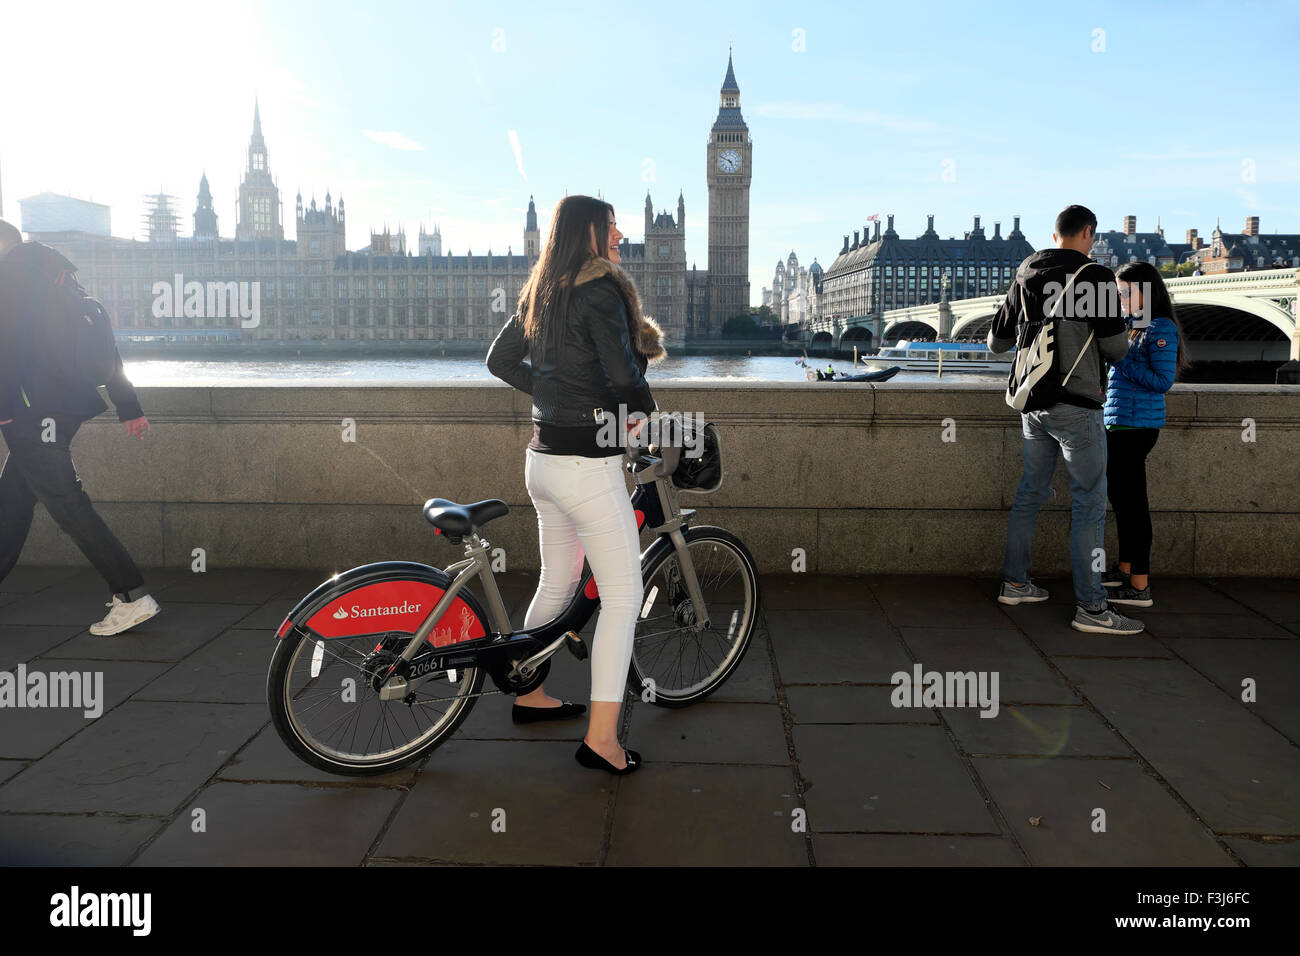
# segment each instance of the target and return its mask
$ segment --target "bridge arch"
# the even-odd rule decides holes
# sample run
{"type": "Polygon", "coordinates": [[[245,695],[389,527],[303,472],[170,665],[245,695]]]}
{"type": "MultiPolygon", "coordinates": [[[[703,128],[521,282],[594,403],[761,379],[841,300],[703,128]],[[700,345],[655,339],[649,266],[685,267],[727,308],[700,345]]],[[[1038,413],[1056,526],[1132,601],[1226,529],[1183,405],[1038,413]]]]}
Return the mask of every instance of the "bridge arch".
{"type": "Polygon", "coordinates": [[[1192,361],[1217,360],[1259,361],[1285,360],[1290,353],[1291,331],[1261,316],[1254,310],[1248,311],[1237,307],[1207,302],[1200,299],[1176,304],[1177,315],[1185,337],[1188,356],[1192,361]]]}
{"type": "Polygon", "coordinates": [[[996,312],[991,311],[986,313],[974,313],[968,316],[963,316],[955,321],[951,333],[954,340],[966,339],[982,341],[986,336],[996,312]]]}
{"type": "Polygon", "coordinates": [[[911,341],[934,341],[937,337],[937,331],[935,327],[921,320],[902,320],[894,323],[885,330],[882,335],[882,342],[892,342],[904,339],[911,341]]]}
{"type": "Polygon", "coordinates": [[[1223,292],[1207,292],[1183,296],[1173,295],[1174,304],[1181,317],[1185,311],[1198,310],[1209,307],[1236,313],[1246,314],[1273,326],[1288,340],[1293,336],[1296,321],[1290,313],[1266,297],[1236,295],[1223,292]]]}
{"type": "Polygon", "coordinates": [[[808,344],[809,351],[823,349],[829,351],[834,348],[834,342],[832,334],[828,331],[817,331],[812,336],[808,344]]]}
{"type": "Polygon", "coordinates": [[[856,325],[848,328],[843,332],[840,342],[841,348],[848,349],[858,345],[860,351],[872,349],[873,336],[870,328],[864,325],[856,325]]]}

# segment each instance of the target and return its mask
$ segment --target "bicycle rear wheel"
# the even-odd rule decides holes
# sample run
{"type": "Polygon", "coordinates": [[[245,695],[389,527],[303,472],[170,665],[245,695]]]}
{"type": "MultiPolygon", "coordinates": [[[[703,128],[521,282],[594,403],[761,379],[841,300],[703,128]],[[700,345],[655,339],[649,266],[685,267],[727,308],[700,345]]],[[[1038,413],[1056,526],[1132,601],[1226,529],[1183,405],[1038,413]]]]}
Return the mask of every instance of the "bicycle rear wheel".
{"type": "MultiPolygon", "coordinates": [[[[291,615],[301,626],[277,641],[267,676],[267,698],[276,731],[292,752],[314,767],[339,775],[373,775],[397,770],[422,758],[454,733],[473,707],[486,675],[480,666],[433,673],[404,698],[383,700],[378,692],[389,669],[412,640],[420,609],[434,606],[451,582],[441,570],[412,565],[390,569],[380,566],[355,569],[336,585],[305,599],[291,615]],[[348,613],[353,601],[366,606],[358,622],[348,613]],[[372,626],[378,616],[384,626],[372,626]],[[398,612],[410,615],[403,621],[398,612]]],[[[442,646],[485,634],[483,619],[471,595],[465,594],[445,613],[435,631],[442,646]]]]}
{"type": "Polygon", "coordinates": [[[327,772],[344,775],[373,775],[397,770],[423,757],[455,731],[470,709],[485,679],[481,668],[465,668],[455,675],[457,680],[437,679],[425,682],[409,701],[382,701],[370,683],[376,669],[399,655],[411,638],[404,634],[377,642],[375,638],[320,640],[304,635],[297,639],[283,639],[276,648],[268,677],[269,698],[274,725],[282,740],[304,761],[327,772]]]}
{"type": "Polygon", "coordinates": [[[714,692],[732,675],[749,648],[760,608],[760,589],[754,557],[736,536],[721,528],[701,526],[687,529],[683,535],[710,618],[709,628],[699,628],[675,550],[661,550],[643,570],[645,597],[637,624],[629,676],[629,689],[649,702],[662,707],[680,707],[702,700],[714,692]]]}

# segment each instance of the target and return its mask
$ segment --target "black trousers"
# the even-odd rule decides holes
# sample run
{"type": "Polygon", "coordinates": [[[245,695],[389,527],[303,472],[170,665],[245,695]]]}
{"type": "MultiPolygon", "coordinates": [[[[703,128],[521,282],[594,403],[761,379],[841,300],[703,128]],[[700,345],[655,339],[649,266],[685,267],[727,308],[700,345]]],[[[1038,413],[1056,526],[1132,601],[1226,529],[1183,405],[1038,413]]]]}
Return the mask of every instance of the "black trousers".
{"type": "Polygon", "coordinates": [[[37,501],[43,504],[58,526],[69,535],[115,593],[125,593],[143,585],[142,575],[125,548],[94,509],[72,462],[70,444],[81,423],[76,418],[49,416],[54,422],[53,441],[42,441],[45,430],[40,422],[12,422],[0,427],[9,451],[0,474],[0,582],[16,565],[28,535],[37,501]]]}
{"type": "Polygon", "coordinates": [[[1146,460],[1159,436],[1159,429],[1151,428],[1107,429],[1107,493],[1115,515],[1118,541],[1118,561],[1130,563],[1130,574],[1149,575],[1152,528],[1147,491],[1146,460]]]}

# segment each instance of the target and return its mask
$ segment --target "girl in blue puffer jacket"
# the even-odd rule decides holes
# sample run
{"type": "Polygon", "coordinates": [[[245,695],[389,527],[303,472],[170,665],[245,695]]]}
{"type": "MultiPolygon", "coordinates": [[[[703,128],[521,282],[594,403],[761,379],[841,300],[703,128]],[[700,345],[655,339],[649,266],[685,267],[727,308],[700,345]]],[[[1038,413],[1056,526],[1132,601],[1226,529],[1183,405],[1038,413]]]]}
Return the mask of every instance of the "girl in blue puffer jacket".
{"type": "Polygon", "coordinates": [[[1118,289],[1130,323],[1128,355],[1110,367],[1104,415],[1108,449],[1107,470],[1108,497],[1114,510],[1119,548],[1117,565],[1104,575],[1103,584],[1114,589],[1110,602],[1147,608],[1153,605],[1148,578],[1152,528],[1147,494],[1146,461],[1165,422],[1165,395],[1187,364],[1184,339],[1167,289],[1157,269],[1147,262],[1133,262],[1121,267],[1116,274],[1118,289]]]}

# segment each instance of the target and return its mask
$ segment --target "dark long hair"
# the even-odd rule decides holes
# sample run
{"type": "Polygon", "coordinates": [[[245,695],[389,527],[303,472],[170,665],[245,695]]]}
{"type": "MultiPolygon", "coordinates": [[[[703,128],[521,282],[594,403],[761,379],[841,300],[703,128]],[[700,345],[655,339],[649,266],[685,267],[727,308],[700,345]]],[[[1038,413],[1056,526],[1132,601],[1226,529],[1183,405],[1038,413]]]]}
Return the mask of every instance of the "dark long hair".
{"type": "Polygon", "coordinates": [[[583,264],[592,258],[590,227],[594,227],[598,255],[608,257],[609,216],[613,213],[612,204],[586,195],[570,195],[560,200],[553,211],[548,235],[533,269],[520,294],[518,309],[526,338],[544,352],[547,344],[562,345],[566,310],[576,277],[583,264]]]}
{"type": "MultiPolygon", "coordinates": [[[[1174,325],[1178,333],[1175,377],[1182,374],[1190,364],[1185,345],[1185,335],[1176,314],[1171,297],[1161,275],[1155,266],[1145,261],[1132,261],[1120,267],[1115,274],[1117,280],[1138,285],[1142,292],[1143,298],[1142,312],[1152,318],[1161,317],[1168,318],[1174,325]]],[[[1130,342],[1138,336],[1139,330],[1130,330],[1130,342]]]]}

